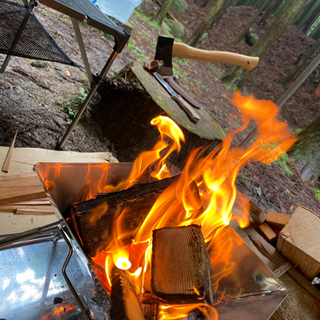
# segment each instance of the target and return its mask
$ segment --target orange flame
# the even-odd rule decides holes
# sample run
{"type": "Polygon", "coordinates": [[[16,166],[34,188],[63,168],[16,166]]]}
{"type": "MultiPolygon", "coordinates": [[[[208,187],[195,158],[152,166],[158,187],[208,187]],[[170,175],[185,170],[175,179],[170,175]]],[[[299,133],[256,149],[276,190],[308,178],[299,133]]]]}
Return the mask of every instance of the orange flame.
{"type": "MultiPolygon", "coordinates": [[[[108,275],[111,269],[110,265],[116,261],[114,256],[125,258],[126,267],[130,269],[130,265],[144,269],[139,275],[140,280],[134,279],[135,283],[139,283],[140,287],[139,292],[150,291],[150,274],[152,235],[152,231],[159,228],[185,226],[193,224],[200,225],[208,248],[215,254],[210,255],[212,265],[216,271],[213,277],[214,287],[218,288],[219,280],[232,272],[234,264],[231,258],[232,249],[236,240],[228,235],[224,228],[234,219],[244,228],[249,222],[248,215],[248,200],[246,196],[237,194],[235,183],[238,174],[243,166],[249,162],[258,161],[267,164],[273,162],[284,152],[290,148],[296,140],[291,134],[286,124],[277,120],[279,109],[272,101],[256,100],[251,96],[246,98],[237,92],[234,96],[232,101],[243,114],[243,125],[235,131],[229,133],[218,147],[207,155],[205,146],[191,151],[189,155],[182,173],[179,178],[164,191],[157,200],[138,230],[129,234],[122,230],[122,212],[118,217],[116,224],[113,243],[108,245],[106,256],[106,270],[108,275]],[[251,119],[257,122],[257,132],[259,136],[249,147],[231,147],[234,135],[243,130],[249,123],[251,119]],[[233,216],[233,208],[236,198],[243,206],[242,216],[233,216]],[[128,239],[134,239],[130,245],[128,239]],[[137,247],[140,251],[137,256],[137,247]],[[145,254],[140,253],[145,249],[145,254]]],[[[152,150],[141,154],[134,163],[134,167],[128,181],[122,182],[121,187],[127,188],[134,184],[146,169],[153,163],[157,161],[157,169],[151,176],[162,178],[167,176],[164,166],[170,152],[180,150],[180,140],[184,141],[182,133],[171,119],[163,117],[156,117],[151,123],[157,125],[161,135],[161,139],[152,150]],[[174,142],[169,145],[164,141],[164,137],[170,137],[174,142]],[[165,149],[169,150],[166,154],[162,154],[165,149]]],[[[161,319],[176,319],[186,316],[196,305],[185,306],[163,306],[161,310],[161,319]]],[[[217,313],[214,308],[202,303],[197,306],[199,310],[211,319],[217,319],[217,313]]]]}

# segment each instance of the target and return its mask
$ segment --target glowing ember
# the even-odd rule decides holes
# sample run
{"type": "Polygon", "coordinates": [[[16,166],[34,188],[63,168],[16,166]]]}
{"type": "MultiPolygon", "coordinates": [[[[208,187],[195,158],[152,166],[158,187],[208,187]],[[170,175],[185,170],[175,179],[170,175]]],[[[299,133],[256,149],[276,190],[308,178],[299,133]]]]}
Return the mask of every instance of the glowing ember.
{"type": "MultiPolygon", "coordinates": [[[[234,263],[231,259],[231,253],[235,240],[223,230],[234,218],[242,228],[248,224],[248,199],[243,195],[237,195],[235,183],[238,174],[242,167],[249,162],[258,161],[268,164],[280,157],[282,153],[289,149],[296,140],[291,134],[286,124],[277,120],[279,109],[275,104],[269,101],[256,100],[251,96],[246,98],[237,92],[234,96],[232,101],[243,114],[243,124],[241,128],[234,132],[229,133],[218,147],[207,155],[206,147],[195,148],[189,155],[181,176],[163,192],[157,200],[139,229],[128,235],[122,228],[123,211],[119,213],[114,228],[114,241],[106,246],[105,250],[97,255],[94,259],[96,263],[102,265],[101,260],[105,261],[105,267],[108,279],[113,265],[135,273],[133,282],[137,285],[138,294],[151,290],[150,285],[150,274],[152,239],[152,231],[159,228],[185,226],[193,224],[201,226],[208,250],[214,253],[210,255],[212,265],[215,272],[213,279],[214,285],[218,288],[219,280],[232,272],[234,263]],[[235,134],[241,131],[247,126],[251,119],[257,122],[257,128],[258,138],[248,147],[230,147],[235,134]],[[233,216],[233,208],[236,198],[243,206],[242,216],[233,216]],[[139,273],[133,272],[138,269],[139,273]]],[[[157,126],[160,132],[161,139],[152,150],[142,153],[135,162],[132,171],[128,180],[115,187],[107,186],[103,191],[112,192],[125,189],[135,184],[144,171],[155,163],[157,168],[151,176],[161,179],[171,176],[165,164],[171,152],[180,150],[180,140],[184,141],[183,134],[176,124],[169,118],[160,116],[152,120],[152,124],[157,126]],[[164,141],[168,138],[172,139],[170,143],[164,141]]],[[[217,311],[212,307],[202,303],[197,305],[161,306],[160,311],[160,319],[177,319],[186,316],[196,308],[208,318],[213,319],[218,319],[217,311]]],[[[110,283],[106,290],[110,291],[110,283]]]]}

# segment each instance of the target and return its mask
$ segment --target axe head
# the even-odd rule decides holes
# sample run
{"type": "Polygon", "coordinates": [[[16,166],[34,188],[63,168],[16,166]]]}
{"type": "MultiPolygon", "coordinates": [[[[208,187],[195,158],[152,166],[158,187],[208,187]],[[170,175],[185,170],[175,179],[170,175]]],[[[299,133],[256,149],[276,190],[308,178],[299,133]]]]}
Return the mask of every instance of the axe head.
{"type": "Polygon", "coordinates": [[[157,72],[162,75],[165,76],[171,76],[173,75],[172,62],[172,53],[174,41],[174,38],[170,37],[162,36],[158,36],[156,51],[155,56],[155,60],[162,60],[163,64],[157,72]]]}

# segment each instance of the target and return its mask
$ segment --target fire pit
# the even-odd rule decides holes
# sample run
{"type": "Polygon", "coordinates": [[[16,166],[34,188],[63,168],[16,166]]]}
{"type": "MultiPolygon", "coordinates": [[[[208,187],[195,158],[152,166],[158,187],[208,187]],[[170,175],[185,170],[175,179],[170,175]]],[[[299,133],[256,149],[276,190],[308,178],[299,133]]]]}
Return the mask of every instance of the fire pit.
{"type": "MultiPolygon", "coordinates": [[[[245,226],[248,221],[246,207],[249,199],[238,193],[237,198],[243,206],[243,216],[233,216],[232,210],[236,197],[235,179],[242,165],[248,161],[272,162],[294,143],[295,139],[281,122],[276,121],[277,111],[275,104],[267,102],[260,106],[254,99],[238,96],[234,99],[247,115],[253,113],[254,104],[258,104],[263,113],[259,110],[253,118],[259,122],[258,127],[260,138],[247,148],[230,148],[233,136],[229,135],[214,151],[207,154],[205,147],[191,151],[182,172],[165,162],[171,152],[180,151],[180,140],[185,141],[182,132],[170,118],[160,116],[151,121],[159,127],[161,139],[152,150],[139,155],[134,163],[98,164],[86,164],[38,163],[35,167],[60,221],[56,225],[34,230],[0,241],[4,260],[12,245],[18,252],[30,242],[20,242],[25,238],[42,243],[44,236],[56,236],[57,241],[64,241],[69,251],[62,265],[61,273],[75,301],[71,303],[63,290],[64,284],[54,292],[59,295],[53,299],[53,305],[63,303],[62,309],[51,306],[49,311],[42,307],[50,292],[52,273],[50,267],[57,264],[50,257],[45,278],[35,280],[31,268],[26,269],[31,282],[46,284],[41,295],[38,291],[35,299],[41,307],[39,319],[50,319],[58,314],[70,320],[80,309],[86,319],[124,319],[171,319],[200,317],[211,319],[268,319],[287,295],[286,289],[269,268],[263,264],[229,225],[231,219],[236,219],[240,226],[245,226]],[[74,256],[83,274],[74,282],[75,273],[68,269],[74,256]],[[83,287],[77,285],[87,278],[83,287]],[[109,296],[111,291],[111,310],[109,296]]],[[[12,281],[8,278],[3,278],[3,289],[7,289],[12,281]]],[[[9,299],[21,301],[12,293],[9,299]]],[[[9,310],[8,317],[17,311],[9,310]]]]}

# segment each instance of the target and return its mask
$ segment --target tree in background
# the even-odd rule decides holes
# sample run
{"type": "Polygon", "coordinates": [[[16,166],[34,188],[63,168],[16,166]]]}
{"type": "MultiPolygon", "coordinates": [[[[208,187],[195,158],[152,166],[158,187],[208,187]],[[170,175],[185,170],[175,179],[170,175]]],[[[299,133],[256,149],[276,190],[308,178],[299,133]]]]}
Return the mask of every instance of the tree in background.
{"type": "Polygon", "coordinates": [[[308,181],[315,187],[319,188],[318,182],[320,175],[320,165],[319,167],[320,159],[320,114],[316,118],[299,133],[297,142],[293,146],[288,153],[295,161],[297,167],[303,180],[308,181]]]}
{"type": "Polygon", "coordinates": [[[161,8],[154,17],[153,20],[159,25],[161,25],[172,4],[174,0],[165,0],[162,5],[161,8]]]}
{"type": "Polygon", "coordinates": [[[198,27],[193,34],[186,42],[188,45],[192,46],[196,46],[197,43],[206,30],[214,23],[217,24],[227,9],[230,4],[231,4],[232,0],[217,0],[205,17],[203,21],[198,27]]]}
{"type": "Polygon", "coordinates": [[[285,86],[292,80],[294,76],[298,71],[301,67],[308,59],[319,46],[320,44],[320,37],[305,53],[301,53],[298,60],[295,64],[293,68],[292,68],[284,79],[282,79],[281,84],[285,86]]]}
{"type": "MultiPolygon", "coordinates": [[[[246,55],[260,57],[260,62],[278,40],[287,29],[297,16],[304,7],[310,0],[290,0],[271,25],[267,28],[263,34],[259,39],[250,49],[246,55]]],[[[233,70],[222,78],[222,80],[228,88],[236,87],[241,88],[244,84],[246,80],[252,72],[241,67],[235,67],[233,70]]]]}
{"type": "Polygon", "coordinates": [[[263,25],[268,18],[272,13],[275,7],[276,1],[278,0],[274,0],[271,2],[269,2],[269,5],[266,10],[262,18],[261,17],[260,25],[263,25]]]}

